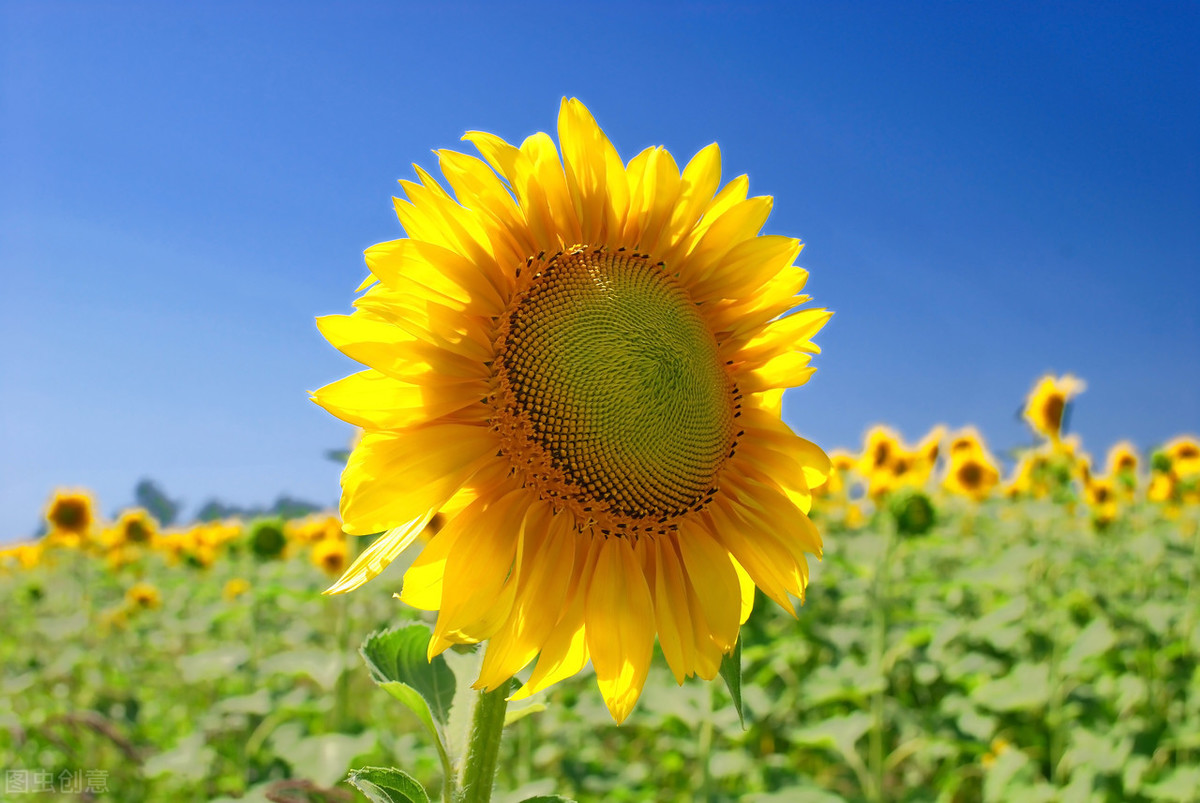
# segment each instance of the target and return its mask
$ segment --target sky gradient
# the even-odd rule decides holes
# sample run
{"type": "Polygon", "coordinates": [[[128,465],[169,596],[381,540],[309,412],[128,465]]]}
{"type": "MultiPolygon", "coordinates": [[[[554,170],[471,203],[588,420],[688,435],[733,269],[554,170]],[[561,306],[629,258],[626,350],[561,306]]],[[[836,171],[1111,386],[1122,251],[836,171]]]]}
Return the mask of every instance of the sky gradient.
{"type": "Polygon", "coordinates": [[[55,486],[91,487],[106,514],[131,502],[135,482],[149,476],[193,509],[210,497],[243,505],[267,504],[283,493],[333,505],[340,470],[323,452],[345,447],[352,430],[311,403],[305,393],[357,369],[318,336],[313,317],[349,310],[368,245],[403,236],[389,201],[416,163],[436,169],[432,148],[473,149],[458,139],[468,129],[488,130],[515,142],[538,130],[554,133],[560,97],[583,99],[626,160],[649,145],[665,145],[682,164],[710,141],[721,143],[725,180],[747,172],[752,193],[776,198],[765,232],[801,237],[813,303],[834,309],[811,382],[785,398],[785,417],[797,431],[828,448],[857,445],[866,426],[886,421],[914,440],[935,424],[979,426],[998,453],[1031,441],[1015,413],[1036,379],[1045,371],[1072,372],[1088,381],[1071,421],[1097,458],[1118,438],[1145,448],[1200,427],[1200,19],[1196,4],[810,4],[518,5],[487,3],[322,5],[2,2],[0,20],[0,541],[29,534],[55,486]]]}

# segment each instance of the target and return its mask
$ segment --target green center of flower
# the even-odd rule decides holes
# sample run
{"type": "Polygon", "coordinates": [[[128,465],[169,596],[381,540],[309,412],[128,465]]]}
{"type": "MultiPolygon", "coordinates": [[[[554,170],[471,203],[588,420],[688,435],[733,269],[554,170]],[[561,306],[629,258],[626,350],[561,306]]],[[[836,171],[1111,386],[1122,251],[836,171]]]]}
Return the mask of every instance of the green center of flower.
{"type": "Polygon", "coordinates": [[[716,339],[677,280],[643,256],[621,252],[576,249],[530,264],[529,285],[512,306],[500,343],[497,372],[505,389],[503,407],[541,454],[525,457],[530,464],[544,464],[564,487],[558,495],[634,519],[670,517],[684,513],[706,497],[733,444],[736,393],[718,357],[716,339]]]}

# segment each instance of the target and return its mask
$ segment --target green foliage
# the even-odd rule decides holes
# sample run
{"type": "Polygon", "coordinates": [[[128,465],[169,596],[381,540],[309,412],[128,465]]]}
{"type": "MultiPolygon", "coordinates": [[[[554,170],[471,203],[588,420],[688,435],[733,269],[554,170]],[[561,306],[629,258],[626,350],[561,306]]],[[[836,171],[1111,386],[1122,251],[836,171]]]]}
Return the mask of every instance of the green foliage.
{"type": "Polygon", "coordinates": [[[368,637],[361,648],[361,653],[369,668],[373,679],[408,706],[412,697],[409,693],[396,694],[395,685],[402,686],[416,694],[419,699],[418,716],[425,717],[430,716],[443,727],[448,723],[451,705],[454,698],[456,681],[444,658],[437,656],[431,661],[427,659],[427,650],[431,635],[430,630],[423,625],[416,624],[377,632],[368,637]]]}
{"type": "Polygon", "coordinates": [[[351,771],[348,780],[353,786],[361,791],[374,803],[429,803],[429,799],[420,783],[405,773],[397,769],[368,767],[351,771]]]}
{"type": "MultiPolygon", "coordinates": [[[[886,530],[824,529],[825,559],[813,562],[808,598],[795,619],[761,596],[740,637],[741,687],[690,679],[680,688],[658,655],[638,706],[622,726],[613,725],[589,671],[533,698],[534,717],[509,709],[493,802],[510,803],[567,798],[585,803],[650,801],[865,801],[883,798],[904,803],[987,801],[1189,801],[1200,783],[1200,519],[1194,506],[1171,520],[1150,504],[1129,507],[1102,536],[1092,530],[1086,513],[1046,502],[989,502],[981,507],[940,499],[937,524],[921,538],[889,538],[886,530]],[[876,573],[886,555],[887,583],[877,588],[876,573]],[[739,687],[746,728],[733,702],[739,687]],[[883,760],[871,758],[876,737],[883,760]]],[[[111,799],[157,801],[371,800],[370,793],[342,782],[351,767],[399,765],[419,787],[436,790],[447,772],[438,741],[452,733],[480,655],[447,653],[448,669],[425,661],[429,617],[394,601],[402,566],[347,596],[321,597],[326,580],[298,549],[261,563],[245,549],[198,575],[153,555],[116,573],[66,552],[34,569],[1,574],[0,763],[6,770],[104,770],[111,799]],[[114,620],[127,588],[140,578],[161,590],[163,607],[114,620]],[[249,579],[252,589],[233,601],[222,598],[222,586],[234,577],[249,579]]],[[[407,787],[356,776],[394,796],[407,787]]]]}
{"type": "Polygon", "coordinates": [[[737,712],[740,724],[745,728],[745,721],[741,690],[741,668],[742,646],[740,638],[735,644],[733,651],[723,656],[719,672],[731,697],[731,701],[737,712]]]}

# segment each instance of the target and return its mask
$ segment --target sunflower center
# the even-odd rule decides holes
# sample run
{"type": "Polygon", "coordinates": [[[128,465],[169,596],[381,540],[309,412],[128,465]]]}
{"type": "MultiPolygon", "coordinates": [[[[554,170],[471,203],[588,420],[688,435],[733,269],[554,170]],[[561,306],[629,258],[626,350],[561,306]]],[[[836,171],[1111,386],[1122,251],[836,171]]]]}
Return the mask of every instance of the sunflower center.
{"type": "Polygon", "coordinates": [[[1065,398],[1059,394],[1052,394],[1046,399],[1043,409],[1043,416],[1049,428],[1056,432],[1060,429],[1065,409],[1065,398]]]}
{"type": "Polygon", "coordinates": [[[597,519],[663,519],[686,512],[705,498],[732,446],[737,393],[720,362],[715,337],[682,287],[658,264],[639,254],[577,248],[529,263],[528,286],[518,296],[500,327],[495,371],[499,382],[494,422],[502,432],[510,458],[530,482],[548,494],[578,504],[582,513],[597,519]]]}
{"type": "Polygon", "coordinates": [[[983,479],[983,468],[977,463],[972,461],[966,463],[959,469],[958,476],[959,480],[963,486],[972,489],[979,487],[982,483],[983,479]]]}

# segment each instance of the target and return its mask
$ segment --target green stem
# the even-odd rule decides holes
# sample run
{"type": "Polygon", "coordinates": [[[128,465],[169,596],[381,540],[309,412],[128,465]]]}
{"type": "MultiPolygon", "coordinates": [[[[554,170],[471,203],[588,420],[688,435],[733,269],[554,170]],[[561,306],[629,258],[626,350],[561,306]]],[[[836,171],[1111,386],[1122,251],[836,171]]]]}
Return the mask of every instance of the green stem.
{"type": "Polygon", "coordinates": [[[510,682],[505,682],[494,690],[481,692],[474,710],[462,782],[461,803],[489,803],[498,761],[507,705],[506,697],[509,692],[510,682]]]}

